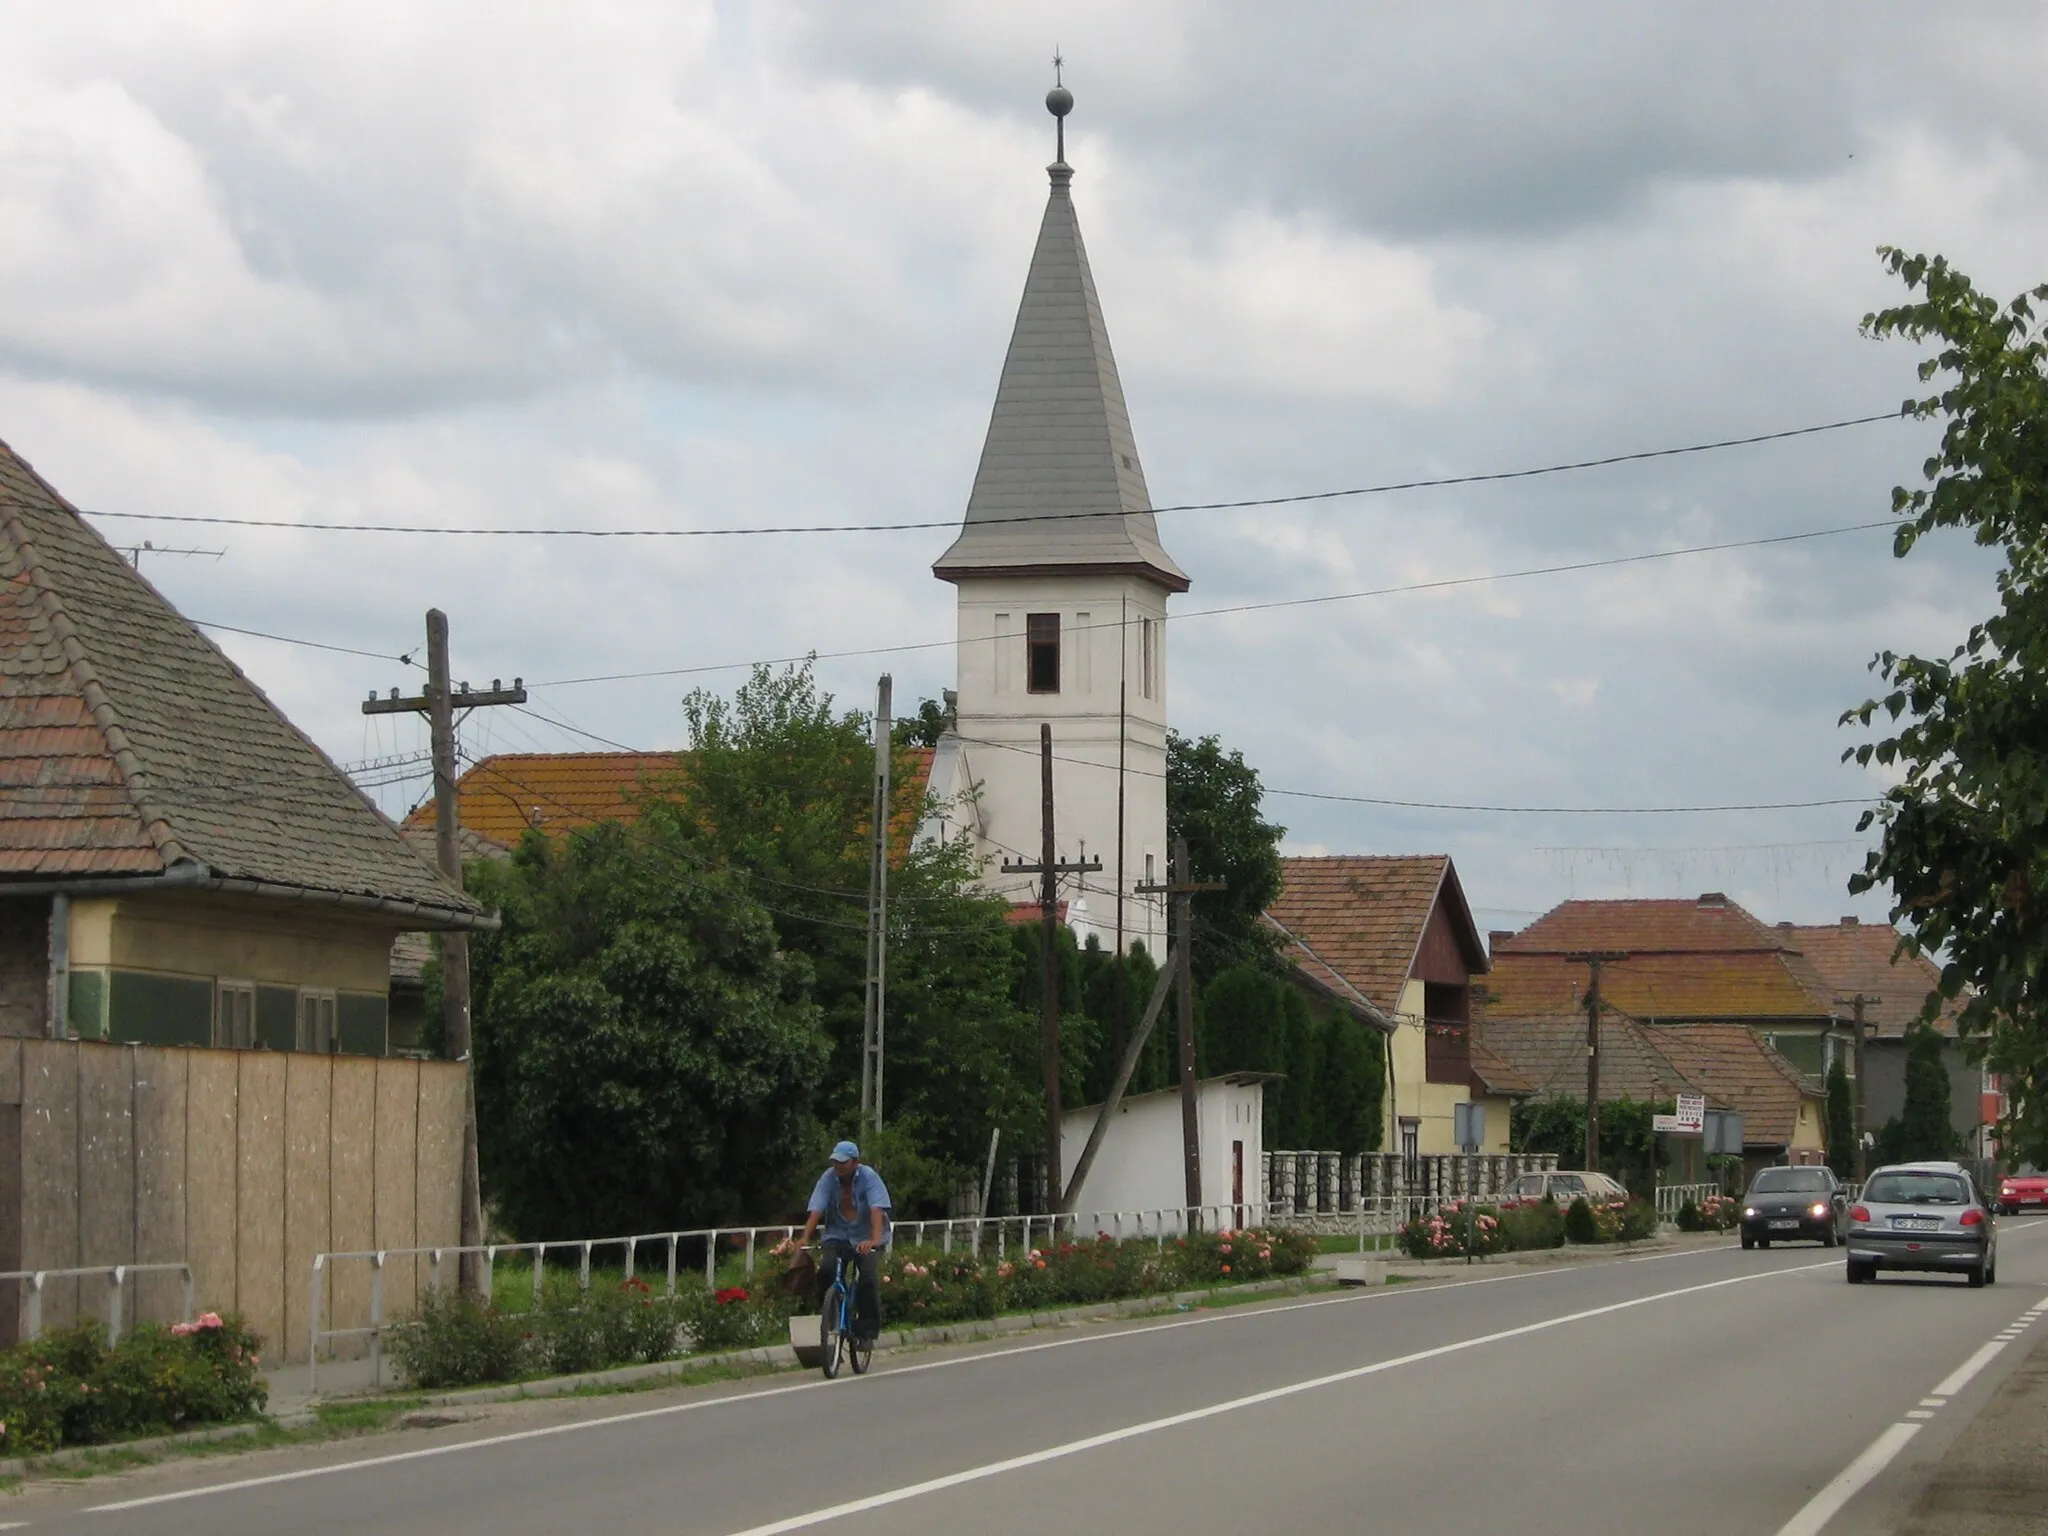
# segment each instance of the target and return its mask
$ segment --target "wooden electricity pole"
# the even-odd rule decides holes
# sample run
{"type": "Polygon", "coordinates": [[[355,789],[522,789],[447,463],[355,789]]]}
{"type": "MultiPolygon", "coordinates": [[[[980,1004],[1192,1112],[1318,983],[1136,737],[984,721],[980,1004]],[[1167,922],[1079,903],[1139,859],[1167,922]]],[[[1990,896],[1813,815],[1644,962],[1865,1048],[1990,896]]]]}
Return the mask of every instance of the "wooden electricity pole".
{"type": "Polygon", "coordinates": [[[1865,1071],[1866,1006],[1883,1002],[1881,997],[1859,993],[1850,998],[1835,998],[1835,1005],[1852,1007],[1853,1036],[1852,1059],[1855,1079],[1852,1102],[1852,1114],[1854,1145],[1854,1176],[1859,1185],[1867,1178],[1867,1153],[1865,1145],[1865,1071]]]}
{"type": "MultiPolygon", "coordinates": [[[[456,691],[450,685],[448,621],[444,612],[434,608],[426,614],[429,677],[424,694],[404,698],[393,688],[385,699],[373,695],[361,706],[364,714],[425,713],[430,725],[435,801],[437,862],[442,874],[460,890],[463,885],[460,839],[455,711],[487,706],[524,704],[528,698],[520,678],[507,690],[495,680],[491,689],[472,691],[466,682],[456,691]]],[[[478,1247],[483,1239],[478,1165],[474,1073],[471,1057],[470,996],[467,933],[458,929],[442,934],[444,1055],[464,1066],[465,1091],[460,1210],[460,1246],[478,1247]]],[[[459,1262],[460,1285],[471,1293],[481,1288],[481,1266],[475,1253],[463,1253],[459,1262]]]]}
{"type": "Polygon", "coordinates": [[[1192,896],[1198,892],[1224,889],[1222,882],[1193,882],[1185,837],[1176,837],[1171,851],[1168,884],[1137,886],[1138,892],[1163,892],[1170,897],[1169,957],[1177,956],[1179,1061],[1179,1083],[1182,1115],[1185,1200],[1190,1230],[1199,1221],[1202,1191],[1197,1083],[1198,1069],[1193,1017],[1192,936],[1192,896]]]}
{"type": "Polygon", "coordinates": [[[1048,1203],[1056,1207],[1063,1197],[1064,1187],[1061,1176],[1061,1122],[1060,1089],[1061,1063],[1058,928],[1058,878],[1061,874],[1099,872],[1104,868],[1100,858],[1061,862],[1056,853],[1052,740],[1050,723],[1040,724],[1042,797],[1041,853],[1038,862],[1006,861],[1000,866],[1004,873],[1027,873],[1040,875],[1042,954],[1041,1002],[1043,1091],[1045,1102],[1045,1183],[1048,1203]]]}
{"type": "Polygon", "coordinates": [[[1627,960],[1627,953],[1614,951],[1584,951],[1566,954],[1569,963],[1586,963],[1589,967],[1590,980],[1586,1001],[1587,1020],[1586,1137],[1586,1170],[1600,1172],[1600,1152],[1599,1148],[1601,969],[1607,963],[1627,960]]]}
{"type": "Polygon", "coordinates": [[[883,1123],[883,1098],[887,941],[887,882],[891,809],[892,677],[886,673],[879,678],[874,734],[875,767],[871,814],[871,863],[867,947],[867,966],[862,1064],[861,1121],[864,1128],[879,1131],[883,1123]]]}

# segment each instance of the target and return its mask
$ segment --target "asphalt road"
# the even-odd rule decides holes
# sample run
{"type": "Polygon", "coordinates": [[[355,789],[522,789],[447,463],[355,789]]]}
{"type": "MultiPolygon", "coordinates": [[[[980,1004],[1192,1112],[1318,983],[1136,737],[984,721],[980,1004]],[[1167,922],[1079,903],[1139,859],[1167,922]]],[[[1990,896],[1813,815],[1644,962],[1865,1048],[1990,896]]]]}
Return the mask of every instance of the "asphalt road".
{"type": "Polygon", "coordinates": [[[0,1523],[119,1536],[489,1532],[496,1536],[625,1531],[733,1536],[828,1528],[837,1535],[1040,1531],[1056,1525],[1131,1534],[1394,1528],[1407,1532],[1813,1533],[1846,1533],[1887,1529],[1937,1457],[2048,1320],[2048,1219],[2003,1222],[1999,1284],[1973,1292],[1959,1281],[1892,1278],[1850,1289],[1838,1253],[1805,1246],[1752,1253],[1726,1248],[1535,1270],[1480,1269],[1472,1277],[1063,1333],[1016,1346],[921,1352],[881,1361],[867,1379],[781,1376],[750,1385],[519,1407],[442,1430],[148,1469],[67,1489],[36,1488],[0,1505],[0,1523]],[[1827,1489],[1862,1457],[1873,1477],[1827,1489]]]}

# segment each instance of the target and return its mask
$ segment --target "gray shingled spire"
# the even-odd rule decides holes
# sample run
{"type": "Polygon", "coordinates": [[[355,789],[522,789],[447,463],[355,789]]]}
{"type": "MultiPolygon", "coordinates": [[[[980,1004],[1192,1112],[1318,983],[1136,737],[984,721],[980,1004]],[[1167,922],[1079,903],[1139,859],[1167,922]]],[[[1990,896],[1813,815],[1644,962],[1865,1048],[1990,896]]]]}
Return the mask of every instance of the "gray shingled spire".
{"type": "MultiPolygon", "coordinates": [[[[949,582],[974,575],[1119,572],[1144,576],[1170,591],[1185,591],[1190,580],[1160,545],[1129,418],[1070,193],[1072,170],[1063,159],[1063,121],[1059,157],[1049,168],[1051,190],[1001,377],[987,437],[960,535],[932,569],[949,582]]],[[[1047,98],[1048,109],[1062,120],[1072,105],[1071,93],[1058,86],[1047,98]]]]}

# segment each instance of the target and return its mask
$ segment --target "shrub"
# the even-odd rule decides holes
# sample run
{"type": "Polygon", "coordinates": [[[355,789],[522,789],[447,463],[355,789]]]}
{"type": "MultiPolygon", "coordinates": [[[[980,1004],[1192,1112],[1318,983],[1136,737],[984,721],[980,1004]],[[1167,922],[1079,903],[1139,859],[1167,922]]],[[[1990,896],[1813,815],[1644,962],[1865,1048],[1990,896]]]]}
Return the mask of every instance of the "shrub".
{"type": "Polygon", "coordinates": [[[1559,1248],[1566,1242],[1565,1214],[1553,1199],[1546,1198],[1537,1203],[1520,1207],[1503,1213],[1501,1219],[1504,1244],[1509,1251],[1526,1251],[1559,1248]]]}
{"type": "Polygon", "coordinates": [[[1626,1203],[1618,1213],[1618,1237],[1621,1242],[1632,1242],[1653,1238],[1658,1230],[1659,1220],[1653,1203],[1638,1199],[1632,1199],[1626,1203]]]}
{"type": "Polygon", "coordinates": [[[400,1373],[416,1388],[445,1389],[512,1380],[522,1373],[532,1317],[506,1313],[453,1288],[426,1292],[414,1320],[393,1332],[390,1348],[400,1373]]]}
{"type": "Polygon", "coordinates": [[[1406,1223],[1399,1235],[1400,1247],[1412,1257],[1458,1257],[1468,1254],[1484,1255],[1503,1251],[1509,1246],[1499,1213],[1488,1206],[1469,1213],[1460,1204],[1448,1204],[1406,1223]]]}
{"type": "MultiPolygon", "coordinates": [[[[671,1346],[675,1327],[678,1322],[692,1349],[701,1353],[749,1348],[772,1341],[781,1328],[785,1312],[756,1288],[737,1286],[714,1289],[698,1285],[681,1291],[674,1304],[675,1323],[671,1324],[671,1346]]],[[[669,1358],[666,1354],[646,1358],[669,1358]]]]}
{"type": "Polygon", "coordinates": [[[1573,1199],[1564,1214],[1563,1229],[1566,1239],[1573,1244],[1589,1244],[1603,1241],[1592,1207],[1584,1196],[1578,1196],[1573,1199]]]}
{"type": "Polygon", "coordinates": [[[589,1294],[569,1303],[550,1305],[531,1317],[526,1370],[548,1374],[572,1374],[670,1359],[681,1353],[688,1291],[676,1298],[654,1296],[646,1281],[631,1277],[616,1286],[593,1286],[589,1294]]]}
{"type": "Polygon", "coordinates": [[[1682,1232],[1697,1232],[1706,1229],[1698,1204],[1689,1196],[1681,1203],[1676,1216],[1676,1224],[1682,1232]]]}
{"type": "Polygon", "coordinates": [[[66,1444],[93,1444],[124,1436],[173,1431],[198,1424],[236,1419],[262,1409],[267,1391],[258,1376],[258,1341],[237,1318],[208,1313],[195,1322],[167,1328],[147,1325],[109,1349],[96,1322],[61,1330],[0,1355],[0,1453],[19,1454],[49,1451],[66,1444]]]}
{"type": "Polygon", "coordinates": [[[1732,1196],[1717,1194],[1708,1196],[1699,1206],[1700,1230],[1724,1231],[1731,1230],[1740,1222],[1740,1202],[1732,1196]]]}

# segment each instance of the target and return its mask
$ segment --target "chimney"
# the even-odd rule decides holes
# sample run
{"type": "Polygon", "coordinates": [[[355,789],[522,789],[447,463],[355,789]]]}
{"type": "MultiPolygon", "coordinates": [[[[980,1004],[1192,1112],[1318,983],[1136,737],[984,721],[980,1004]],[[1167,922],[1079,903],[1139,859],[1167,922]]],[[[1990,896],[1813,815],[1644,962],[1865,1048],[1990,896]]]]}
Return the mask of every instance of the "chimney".
{"type": "Polygon", "coordinates": [[[1724,892],[1708,892],[1700,895],[1697,902],[1698,907],[1704,909],[1716,909],[1725,908],[1728,904],[1728,899],[1724,892]]]}
{"type": "Polygon", "coordinates": [[[1841,926],[1853,928],[1859,926],[1859,917],[1852,915],[1845,915],[1840,920],[1841,926]]]}
{"type": "Polygon", "coordinates": [[[1490,930],[1487,936],[1489,953],[1498,953],[1504,944],[1512,940],[1516,935],[1515,930],[1490,930]]]}

